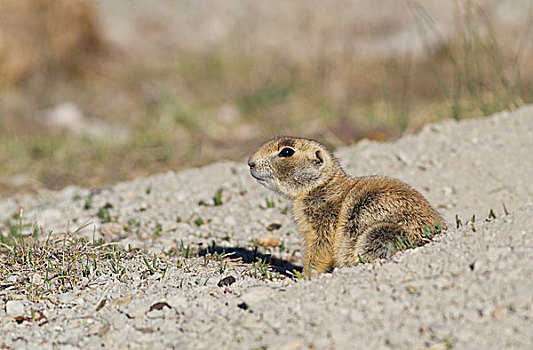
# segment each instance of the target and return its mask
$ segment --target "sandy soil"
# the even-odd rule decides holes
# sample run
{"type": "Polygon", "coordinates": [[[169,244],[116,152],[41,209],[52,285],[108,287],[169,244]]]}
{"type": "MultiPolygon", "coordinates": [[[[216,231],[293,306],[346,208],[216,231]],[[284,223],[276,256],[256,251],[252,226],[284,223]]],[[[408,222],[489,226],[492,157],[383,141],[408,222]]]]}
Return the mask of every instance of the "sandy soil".
{"type": "Polygon", "coordinates": [[[104,239],[125,248],[129,246],[157,254],[175,249],[182,243],[202,249],[214,244],[215,251],[231,252],[242,259],[229,262],[222,273],[218,262],[206,262],[204,257],[166,257],[169,266],[166,273],[143,274],[143,262],[134,256],[123,261],[127,278],[121,280],[113,273],[87,279],[70,291],[50,294],[33,303],[10,287],[8,282],[21,279],[16,273],[3,281],[0,291],[0,328],[3,348],[29,348],[90,349],[105,348],[223,348],[262,349],[339,348],[444,349],[452,347],[462,349],[495,348],[531,349],[533,345],[533,266],[533,189],[531,152],[533,148],[533,105],[513,112],[506,112],[489,118],[457,122],[450,121],[426,127],[422,132],[391,143],[364,142],[337,151],[347,172],[353,175],[383,174],[404,180],[423,192],[449,222],[450,230],[426,246],[397,254],[389,261],[342,269],[308,280],[293,278],[287,271],[300,266],[301,240],[287,211],[288,202],[273,195],[252,180],[244,163],[225,162],[177,173],[170,172],[119,184],[93,193],[91,209],[83,208],[91,191],[71,186],[60,192],[44,192],[37,196],[10,198],[0,201],[0,219],[5,220],[22,207],[26,218],[45,224],[59,235],[69,225],[71,231],[87,221],[92,223],[78,234],[104,239]],[[275,269],[265,278],[254,257],[268,258],[281,274],[277,277],[275,269]],[[15,322],[16,315],[27,315],[41,311],[46,322],[15,322]],[[102,223],[97,212],[107,204],[111,216],[118,223],[102,223]],[[132,219],[138,221],[138,228],[128,233],[122,229],[132,219]],[[215,206],[212,199],[218,189],[222,189],[221,205],[215,206]],[[277,239],[282,243],[263,248],[264,240],[277,239]],[[227,276],[235,277],[235,283],[217,286],[227,276]],[[456,229],[456,214],[463,224],[456,229]],[[491,208],[496,217],[489,218],[491,208]]]}

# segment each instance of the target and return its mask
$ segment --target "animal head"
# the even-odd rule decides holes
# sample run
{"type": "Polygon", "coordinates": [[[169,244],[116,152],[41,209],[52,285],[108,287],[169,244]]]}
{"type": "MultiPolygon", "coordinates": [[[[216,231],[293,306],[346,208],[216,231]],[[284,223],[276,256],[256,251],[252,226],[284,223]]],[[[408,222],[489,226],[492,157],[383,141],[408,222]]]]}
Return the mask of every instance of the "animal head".
{"type": "Polygon", "coordinates": [[[316,141],[295,137],[281,136],[268,141],[257,150],[248,160],[251,174],[260,184],[274,191],[293,199],[319,185],[332,175],[333,171],[328,171],[324,169],[340,169],[337,160],[323,145],[316,141]]]}

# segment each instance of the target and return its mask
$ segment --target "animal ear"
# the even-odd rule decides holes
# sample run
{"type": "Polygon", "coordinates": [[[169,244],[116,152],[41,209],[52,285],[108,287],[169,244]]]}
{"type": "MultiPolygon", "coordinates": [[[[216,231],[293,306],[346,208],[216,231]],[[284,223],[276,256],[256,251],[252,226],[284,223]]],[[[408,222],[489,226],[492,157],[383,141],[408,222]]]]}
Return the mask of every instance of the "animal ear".
{"type": "Polygon", "coordinates": [[[316,158],[315,161],[317,165],[320,165],[324,163],[324,158],[321,150],[317,150],[315,153],[316,158]]]}

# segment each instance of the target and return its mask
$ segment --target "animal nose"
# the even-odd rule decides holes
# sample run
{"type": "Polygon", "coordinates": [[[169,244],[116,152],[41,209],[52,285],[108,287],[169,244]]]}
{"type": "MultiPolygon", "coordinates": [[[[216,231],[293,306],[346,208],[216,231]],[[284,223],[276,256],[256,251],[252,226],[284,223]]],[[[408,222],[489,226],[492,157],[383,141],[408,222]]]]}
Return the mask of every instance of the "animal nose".
{"type": "Polygon", "coordinates": [[[248,164],[251,169],[252,169],[254,168],[256,164],[255,161],[248,160],[248,164]]]}

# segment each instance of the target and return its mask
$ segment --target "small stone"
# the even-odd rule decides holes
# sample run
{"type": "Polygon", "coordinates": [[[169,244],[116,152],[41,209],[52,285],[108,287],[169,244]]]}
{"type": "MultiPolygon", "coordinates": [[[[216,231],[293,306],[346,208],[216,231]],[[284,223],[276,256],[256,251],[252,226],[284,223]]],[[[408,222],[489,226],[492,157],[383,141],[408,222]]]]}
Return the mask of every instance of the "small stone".
{"type": "Polygon", "coordinates": [[[161,310],[165,307],[171,308],[171,306],[166,302],[157,302],[150,307],[149,311],[157,310],[161,310]]]}
{"type": "Polygon", "coordinates": [[[277,223],[273,223],[269,224],[266,228],[268,231],[272,231],[277,230],[281,228],[281,224],[277,223]]]}
{"type": "Polygon", "coordinates": [[[127,304],[124,308],[126,311],[128,318],[141,319],[142,319],[145,313],[147,312],[148,306],[146,303],[146,301],[138,298],[134,299],[133,299],[131,303],[127,304]]]}
{"type": "Polygon", "coordinates": [[[280,244],[280,240],[276,237],[272,235],[261,235],[263,236],[259,236],[256,240],[257,244],[258,244],[264,247],[278,247],[280,244]]]}
{"type": "Polygon", "coordinates": [[[155,318],[162,318],[166,315],[165,314],[164,310],[154,310],[156,309],[149,311],[146,314],[147,317],[150,318],[154,319],[155,318]]]}
{"type": "Polygon", "coordinates": [[[406,291],[410,294],[419,294],[419,287],[418,287],[414,285],[410,284],[406,287],[406,291]]]}
{"type": "Polygon", "coordinates": [[[104,323],[106,324],[101,325],[98,329],[96,333],[97,334],[101,337],[107,333],[110,329],[111,328],[109,324],[108,323],[104,323]]]}
{"type": "Polygon", "coordinates": [[[15,300],[8,300],[6,304],[6,313],[9,315],[13,317],[18,317],[23,316],[24,312],[24,306],[23,302],[15,300]]]}
{"type": "Polygon", "coordinates": [[[236,279],[232,276],[230,275],[220,280],[217,284],[218,287],[228,286],[234,283],[235,283],[236,279]]]}
{"type": "Polygon", "coordinates": [[[248,309],[248,305],[244,302],[240,303],[236,306],[239,308],[243,310],[247,310],[248,309]]]}
{"type": "Polygon", "coordinates": [[[126,295],[126,296],[118,298],[117,299],[113,301],[113,305],[117,305],[128,304],[131,302],[132,298],[132,296],[130,295],[126,295]]]}
{"type": "Polygon", "coordinates": [[[63,304],[66,303],[71,303],[76,299],[76,295],[72,293],[63,293],[65,294],[60,294],[58,297],[58,301],[63,304]]]}
{"type": "Polygon", "coordinates": [[[119,330],[126,328],[127,318],[122,315],[122,316],[115,317],[112,319],[113,327],[114,329],[119,330]]]}
{"type": "Polygon", "coordinates": [[[82,288],[87,287],[89,283],[89,279],[86,277],[82,277],[80,280],[80,285],[82,288]]]}
{"type": "Polygon", "coordinates": [[[104,307],[106,303],[106,299],[105,298],[101,299],[97,305],[96,304],[95,311],[99,311],[100,310],[104,307]]]}

